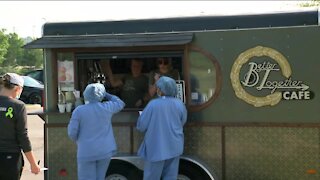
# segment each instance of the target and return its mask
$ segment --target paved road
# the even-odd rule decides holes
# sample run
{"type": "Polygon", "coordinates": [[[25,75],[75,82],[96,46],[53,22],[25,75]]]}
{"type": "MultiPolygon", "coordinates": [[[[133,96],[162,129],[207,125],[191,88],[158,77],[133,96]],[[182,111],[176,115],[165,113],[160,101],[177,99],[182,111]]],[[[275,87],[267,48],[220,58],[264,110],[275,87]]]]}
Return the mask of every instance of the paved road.
{"type": "MultiPolygon", "coordinates": [[[[44,135],[44,131],[43,126],[44,128],[44,123],[42,119],[35,115],[28,115],[28,123],[29,137],[31,141],[34,154],[36,158],[36,159],[40,160],[40,166],[43,167],[44,165],[44,143],[43,139],[44,135]]],[[[36,175],[32,174],[29,170],[30,170],[30,166],[26,158],[24,156],[25,162],[25,166],[21,180],[43,180],[44,178],[44,173],[40,171],[40,174],[36,175]]],[[[27,105],[27,112],[36,111],[36,110],[40,110],[42,108],[38,105],[27,105]]]]}

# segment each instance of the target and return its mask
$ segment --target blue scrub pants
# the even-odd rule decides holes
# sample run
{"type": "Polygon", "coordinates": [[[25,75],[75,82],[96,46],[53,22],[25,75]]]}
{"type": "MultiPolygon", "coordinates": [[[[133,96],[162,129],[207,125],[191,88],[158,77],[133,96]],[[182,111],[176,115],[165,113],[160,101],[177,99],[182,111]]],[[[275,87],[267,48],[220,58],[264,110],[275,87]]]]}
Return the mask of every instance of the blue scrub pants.
{"type": "Polygon", "coordinates": [[[104,180],[110,161],[111,158],[107,158],[103,159],[94,161],[78,161],[78,180],[104,180]]]}
{"type": "Polygon", "coordinates": [[[162,180],[177,180],[179,166],[179,162],[180,156],[173,158],[161,161],[152,162],[146,161],[144,163],[144,175],[143,180],[160,180],[161,176],[162,178],[162,180]]]}

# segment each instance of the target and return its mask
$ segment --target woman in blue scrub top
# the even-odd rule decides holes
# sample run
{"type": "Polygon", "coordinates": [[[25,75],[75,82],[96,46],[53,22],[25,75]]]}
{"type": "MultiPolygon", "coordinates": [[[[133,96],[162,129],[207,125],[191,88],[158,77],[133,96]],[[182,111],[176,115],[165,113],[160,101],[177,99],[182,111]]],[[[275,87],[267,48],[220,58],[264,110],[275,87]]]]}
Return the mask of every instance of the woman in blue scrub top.
{"type": "Polygon", "coordinates": [[[107,93],[104,86],[98,82],[87,86],[84,92],[84,99],[89,103],[77,107],[73,112],[68,127],[68,134],[71,139],[77,143],[77,153],[78,175],[78,180],[101,180],[105,179],[106,172],[110,162],[111,157],[117,149],[111,123],[111,119],[113,115],[123,109],[126,104],[116,96],[107,93]],[[105,97],[109,101],[102,102],[105,97]]]}
{"type": "Polygon", "coordinates": [[[158,98],[152,100],[145,108],[139,118],[137,124],[137,129],[140,131],[146,133],[144,139],[138,151],[138,155],[144,159],[144,180],[160,180],[161,177],[164,180],[176,180],[178,175],[179,161],[179,156],[183,153],[184,139],[183,127],[187,119],[187,111],[185,106],[181,100],[175,97],[177,94],[177,89],[175,81],[171,77],[162,76],[156,83],[158,98]]]}

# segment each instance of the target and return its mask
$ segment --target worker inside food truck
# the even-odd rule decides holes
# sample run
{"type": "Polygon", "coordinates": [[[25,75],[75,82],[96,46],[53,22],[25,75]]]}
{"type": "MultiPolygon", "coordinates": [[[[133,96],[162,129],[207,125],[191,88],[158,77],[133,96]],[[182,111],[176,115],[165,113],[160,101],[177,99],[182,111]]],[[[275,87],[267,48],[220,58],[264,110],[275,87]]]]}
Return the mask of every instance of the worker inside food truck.
{"type": "Polygon", "coordinates": [[[157,57],[140,58],[138,57],[131,57],[129,58],[107,59],[103,59],[84,61],[79,61],[79,71],[88,73],[80,73],[80,84],[83,82],[99,82],[105,85],[107,90],[108,91],[120,97],[126,104],[126,108],[143,108],[150,100],[156,96],[154,89],[154,83],[160,76],[164,75],[169,76],[179,81],[182,67],[181,62],[181,57],[172,58],[168,57],[163,58],[157,57]],[[82,78],[84,76],[88,77],[82,78]]]}
{"type": "Polygon", "coordinates": [[[148,77],[144,74],[142,72],[143,65],[143,61],[141,59],[135,58],[133,59],[132,59],[130,63],[130,67],[131,73],[126,74],[120,78],[114,78],[112,70],[110,66],[110,61],[104,61],[104,63],[102,63],[103,70],[106,74],[108,76],[111,87],[121,87],[120,93],[120,97],[123,99],[126,104],[127,107],[132,108],[140,108],[145,106],[147,102],[148,98],[148,77]]]}
{"type": "Polygon", "coordinates": [[[155,82],[162,76],[167,76],[172,78],[176,80],[180,80],[180,75],[178,70],[173,68],[172,63],[172,59],[167,57],[158,57],[156,63],[157,61],[157,67],[159,67],[155,70],[152,70],[149,74],[149,93],[150,97],[154,97],[156,93],[156,89],[155,82]]]}

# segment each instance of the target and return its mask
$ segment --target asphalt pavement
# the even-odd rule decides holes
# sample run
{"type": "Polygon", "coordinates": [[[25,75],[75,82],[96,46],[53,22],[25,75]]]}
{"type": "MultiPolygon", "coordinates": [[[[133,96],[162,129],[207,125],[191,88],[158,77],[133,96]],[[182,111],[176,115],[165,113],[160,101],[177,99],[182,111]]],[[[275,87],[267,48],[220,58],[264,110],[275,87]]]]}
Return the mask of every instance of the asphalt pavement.
{"type": "MultiPolygon", "coordinates": [[[[41,118],[36,115],[28,115],[28,130],[29,136],[32,146],[34,155],[37,160],[40,160],[40,166],[43,167],[44,165],[44,122],[41,118]]],[[[38,175],[35,175],[30,172],[30,167],[29,163],[25,157],[24,155],[25,165],[25,167],[22,174],[21,180],[43,180],[44,178],[44,174],[42,170],[38,175]]],[[[39,105],[26,105],[27,107],[27,112],[33,112],[38,111],[42,109],[39,105]]]]}

